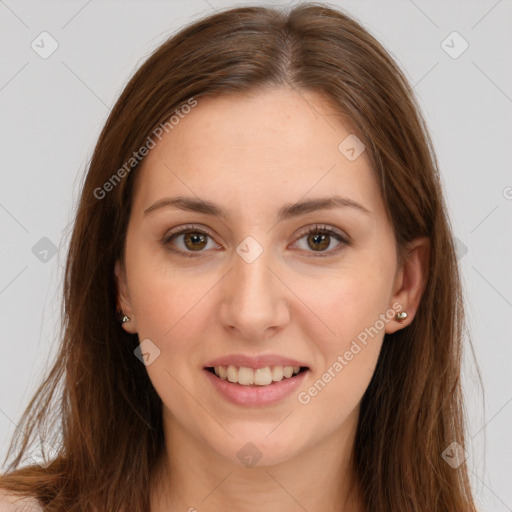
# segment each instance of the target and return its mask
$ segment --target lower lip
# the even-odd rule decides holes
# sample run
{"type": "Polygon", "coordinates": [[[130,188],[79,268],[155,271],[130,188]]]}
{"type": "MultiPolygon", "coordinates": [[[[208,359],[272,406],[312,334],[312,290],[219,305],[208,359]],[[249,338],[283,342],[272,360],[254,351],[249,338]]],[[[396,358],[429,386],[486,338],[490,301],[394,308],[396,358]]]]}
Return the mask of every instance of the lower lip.
{"type": "Polygon", "coordinates": [[[220,394],[229,401],[237,405],[248,406],[262,406],[274,404],[279,402],[293,393],[301,384],[304,380],[309,370],[304,371],[291,378],[285,378],[279,382],[275,382],[267,386],[246,386],[220,379],[216,375],[205,369],[205,373],[220,394]]]}

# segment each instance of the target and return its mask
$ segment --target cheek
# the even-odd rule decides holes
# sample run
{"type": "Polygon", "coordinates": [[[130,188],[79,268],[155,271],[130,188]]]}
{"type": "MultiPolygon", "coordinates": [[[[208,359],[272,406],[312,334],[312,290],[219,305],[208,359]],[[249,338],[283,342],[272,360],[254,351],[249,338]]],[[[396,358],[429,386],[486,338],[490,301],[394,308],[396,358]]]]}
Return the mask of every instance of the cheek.
{"type": "Polygon", "coordinates": [[[371,327],[388,308],[392,282],[389,270],[372,264],[365,265],[361,263],[355,265],[347,266],[334,274],[319,276],[313,280],[309,279],[299,278],[296,282],[297,295],[301,297],[309,307],[319,327],[323,332],[322,339],[333,349],[341,350],[362,331],[371,327]]]}
{"type": "Polygon", "coordinates": [[[215,275],[203,271],[180,267],[174,264],[158,249],[160,253],[156,255],[147,251],[133,249],[129,263],[130,281],[129,283],[131,302],[137,316],[137,328],[139,332],[139,337],[155,338],[165,343],[167,338],[176,338],[175,331],[186,329],[190,338],[192,332],[200,327],[202,317],[204,322],[209,316],[197,314],[201,309],[201,301],[218,280],[215,275]]]}
{"type": "Polygon", "coordinates": [[[331,294],[325,294],[316,311],[319,317],[323,318],[331,331],[323,330],[324,334],[316,338],[322,346],[315,347],[318,351],[323,353],[323,366],[318,370],[319,376],[324,383],[332,383],[331,388],[339,387],[344,389],[344,396],[349,389],[356,393],[365,391],[360,386],[366,387],[365,383],[369,382],[375,367],[383,338],[385,322],[390,320],[385,315],[386,309],[385,294],[378,290],[361,287],[360,283],[347,280],[339,285],[331,294]]]}
{"type": "MultiPolygon", "coordinates": [[[[356,409],[370,382],[376,366],[384,335],[384,323],[381,316],[386,313],[385,295],[370,287],[360,287],[361,282],[348,280],[339,281],[337,288],[318,297],[316,312],[332,332],[327,331],[324,326],[317,327],[313,349],[321,356],[313,374],[297,396],[298,407],[302,412],[304,420],[313,428],[321,430],[326,434],[344,422],[352,414],[357,414],[356,409]]],[[[315,334],[311,328],[311,337],[315,334]]]]}
{"type": "MultiPolygon", "coordinates": [[[[334,422],[342,420],[356,407],[363,395],[373,375],[382,344],[386,322],[391,321],[394,315],[388,304],[391,285],[390,271],[369,262],[368,265],[352,266],[335,277],[324,280],[321,288],[310,288],[309,298],[315,317],[311,321],[316,327],[309,329],[311,339],[315,340],[314,351],[322,354],[321,361],[307,387],[301,390],[303,394],[298,396],[298,402],[311,412],[315,408],[334,422]]],[[[307,295],[307,286],[302,291],[307,295]]]]}

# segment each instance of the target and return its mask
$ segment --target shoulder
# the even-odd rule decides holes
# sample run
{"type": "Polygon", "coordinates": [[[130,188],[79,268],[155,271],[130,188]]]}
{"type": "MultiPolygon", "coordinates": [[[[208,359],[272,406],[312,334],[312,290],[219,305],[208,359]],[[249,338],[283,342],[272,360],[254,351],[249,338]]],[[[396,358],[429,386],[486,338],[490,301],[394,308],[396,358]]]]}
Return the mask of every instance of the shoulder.
{"type": "Polygon", "coordinates": [[[34,498],[27,498],[18,496],[11,494],[6,494],[8,493],[0,488],[0,512],[43,512],[43,508],[39,504],[34,498]]]}

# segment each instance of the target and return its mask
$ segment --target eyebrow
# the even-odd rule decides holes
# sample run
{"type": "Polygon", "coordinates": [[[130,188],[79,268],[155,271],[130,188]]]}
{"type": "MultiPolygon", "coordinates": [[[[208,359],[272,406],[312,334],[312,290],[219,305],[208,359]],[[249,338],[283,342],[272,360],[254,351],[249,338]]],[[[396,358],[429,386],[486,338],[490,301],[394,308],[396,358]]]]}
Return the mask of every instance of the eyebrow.
{"type": "MultiPolygon", "coordinates": [[[[371,211],[349,198],[335,195],[330,197],[306,200],[302,200],[295,203],[287,204],[280,208],[277,215],[277,220],[281,221],[319,210],[325,209],[344,208],[349,207],[366,214],[371,214],[371,211]]],[[[172,207],[186,211],[200,213],[217,217],[228,221],[229,216],[226,210],[212,202],[196,198],[182,196],[162,198],[144,210],[144,215],[148,214],[165,207],[172,207]]]]}

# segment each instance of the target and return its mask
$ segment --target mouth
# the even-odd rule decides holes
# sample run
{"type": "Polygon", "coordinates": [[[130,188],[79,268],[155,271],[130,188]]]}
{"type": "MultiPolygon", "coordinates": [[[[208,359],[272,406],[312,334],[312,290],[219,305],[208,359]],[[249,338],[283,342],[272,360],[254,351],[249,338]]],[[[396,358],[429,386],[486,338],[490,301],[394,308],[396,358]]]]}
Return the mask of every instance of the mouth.
{"type": "Polygon", "coordinates": [[[254,368],[231,365],[223,366],[205,367],[205,370],[209,372],[220,380],[246,387],[267,387],[274,386],[283,381],[293,380],[303,373],[309,371],[309,368],[304,366],[268,366],[261,368],[254,368]]]}

